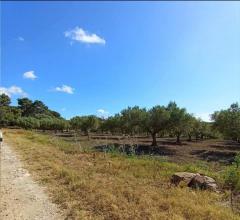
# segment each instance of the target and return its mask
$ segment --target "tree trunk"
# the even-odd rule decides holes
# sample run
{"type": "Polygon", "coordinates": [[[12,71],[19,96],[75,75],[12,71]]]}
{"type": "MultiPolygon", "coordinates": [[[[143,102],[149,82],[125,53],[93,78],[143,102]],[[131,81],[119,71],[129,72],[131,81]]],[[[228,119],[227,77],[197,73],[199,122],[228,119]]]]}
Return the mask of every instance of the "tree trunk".
{"type": "Polygon", "coordinates": [[[181,143],[180,138],[180,134],[177,134],[177,138],[176,143],[179,144],[181,143]]]}
{"type": "Polygon", "coordinates": [[[152,133],[151,136],[152,134],[152,146],[157,146],[156,133],[152,133]]]}
{"type": "Polygon", "coordinates": [[[188,141],[192,141],[192,136],[190,135],[188,135],[188,141]]]}
{"type": "Polygon", "coordinates": [[[90,132],[87,132],[88,140],[90,140],[90,132]]]}

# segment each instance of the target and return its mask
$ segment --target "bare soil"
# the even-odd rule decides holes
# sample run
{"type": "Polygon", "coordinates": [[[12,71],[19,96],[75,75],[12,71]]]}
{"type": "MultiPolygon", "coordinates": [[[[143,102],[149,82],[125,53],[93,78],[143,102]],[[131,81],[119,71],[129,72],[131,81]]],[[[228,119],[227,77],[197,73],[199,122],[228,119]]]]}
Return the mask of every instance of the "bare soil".
{"type": "MultiPolygon", "coordinates": [[[[151,138],[142,136],[129,137],[92,134],[91,137],[91,146],[94,150],[101,151],[106,151],[111,150],[112,147],[121,151],[130,152],[130,147],[134,145],[134,153],[138,155],[165,156],[169,161],[178,163],[193,162],[200,160],[208,162],[219,163],[227,165],[232,163],[236,155],[240,150],[240,144],[234,141],[228,140],[209,139],[201,140],[195,140],[189,141],[185,138],[183,138],[181,144],[176,144],[175,138],[157,138],[157,146],[151,147],[151,138]]],[[[74,137],[74,135],[70,133],[60,133],[56,134],[53,134],[69,142],[82,142],[87,141],[87,137],[82,136],[74,137]]]]}
{"type": "Polygon", "coordinates": [[[38,185],[38,183],[34,182],[27,170],[23,168],[20,161],[13,150],[7,144],[3,143],[1,146],[1,166],[0,179],[1,183],[0,192],[1,195],[0,200],[0,219],[9,220],[59,220],[64,219],[61,212],[56,205],[52,203],[46,194],[44,188],[38,185]]]}

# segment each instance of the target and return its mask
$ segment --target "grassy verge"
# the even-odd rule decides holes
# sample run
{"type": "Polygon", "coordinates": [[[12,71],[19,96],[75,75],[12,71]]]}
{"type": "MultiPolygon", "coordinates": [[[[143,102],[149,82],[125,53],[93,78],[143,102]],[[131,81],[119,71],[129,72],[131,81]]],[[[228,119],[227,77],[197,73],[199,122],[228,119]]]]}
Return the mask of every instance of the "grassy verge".
{"type": "Polygon", "coordinates": [[[80,151],[78,145],[73,145],[49,135],[43,135],[28,131],[18,130],[5,130],[5,135],[7,143],[11,144],[21,157],[25,165],[35,177],[39,181],[46,186],[54,202],[60,205],[66,212],[68,219],[132,219],[214,219],[218,220],[223,219],[240,219],[240,216],[232,213],[230,209],[222,205],[222,195],[205,191],[194,191],[184,187],[171,187],[169,184],[169,178],[174,172],[181,171],[196,171],[201,172],[216,178],[221,182],[221,174],[217,172],[211,167],[200,164],[194,165],[190,164],[182,165],[167,162],[159,158],[152,159],[148,157],[131,157],[115,154],[107,154],[98,152],[80,151]]]}

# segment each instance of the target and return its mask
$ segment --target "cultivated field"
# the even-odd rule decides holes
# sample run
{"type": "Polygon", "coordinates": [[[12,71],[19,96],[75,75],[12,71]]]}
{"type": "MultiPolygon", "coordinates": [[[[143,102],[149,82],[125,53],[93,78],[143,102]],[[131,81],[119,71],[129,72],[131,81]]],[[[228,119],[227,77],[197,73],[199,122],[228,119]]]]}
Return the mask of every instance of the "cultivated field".
{"type": "Polygon", "coordinates": [[[92,135],[90,141],[86,136],[70,135],[66,133],[62,134],[39,133],[23,130],[5,129],[6,142],[13,146],[23,160],[25,165],[36,179],[47,188],[52,200],[64,210],[68,219],[197,219],[240,219],[240,216],[229,207],[228,192],[215,193],[207,191],[191,190],[183,186],[177,187],[171,186],[169,180],[174,172],[182,171],[199,172],[215,178],[221,187],[223,180],[223,171],[227,164],[231,163],[236,152],[240,149],[240,145],[230,141],[214,140],[193,141],[191,142],[183,141],[181,145],[176,145],[174,139],[158,139],[158,147],[150,147],[151,139],[144,137],[121,138],[120,136],[92,135]]]}

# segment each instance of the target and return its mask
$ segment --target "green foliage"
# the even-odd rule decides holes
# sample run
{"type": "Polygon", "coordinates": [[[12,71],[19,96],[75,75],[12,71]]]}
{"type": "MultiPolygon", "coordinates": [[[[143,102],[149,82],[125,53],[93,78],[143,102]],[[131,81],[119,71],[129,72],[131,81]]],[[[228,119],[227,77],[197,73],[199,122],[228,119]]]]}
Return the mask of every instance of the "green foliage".
{"type": "Polygon", "coordinates": [[[167,128],[169,122],[170,116],[169,112],[167,110],[164,106],[155,106],[149,110],[145,115],[144,121],[144,125],[147,131],[151,133],[157,133],[167,128]]]}
{"type": "Polygon", "coordinates": [[[42,118],[39,120],[40,124],[39,128],[43,130],[51,130],[52,126],[52,122],[51,118],[45,117],[46,118],[42,118]]]}
{"type": "Polygon", "coordinates": [[[32,101],[30,99],[26,98],[21,98],[20,100],[20,98],[16,101],[18,101],[18,106],[22,113],[22,116],[29,116],[30,114],[30,110],[32,105],[32,101]]]}
{"type": "Polygon", "coordinates": [[[200,122],[199,132],[201,140],[202,139],[205,137],[209,137],[212,136],[211,128],[211,124],[207,122],[200,122]]]}
{"type": "Polygon", "coordinates": [[[96,116],[92,115],[88,116],[84,116],[82,117],[81,130],[87,134],[91,131],[95,131],[98,127],[98,118],[96,116]]]}
{"type": "Polygon", "coordinates": [[[137,106],[133,106],[135,107],[128,107],[128,108],[121,111],[121,117],[119,121],[119,125],[121,125],[123,130],[128,134],[133,134],[139,132],[141,129],[143,120],[146,113],[146,111],[145,109],[141,109],[137,106]]]}
{"type": "Polygon", "coordinates": [[[69,122],[63,119],[53,118],[48,116],[48,117],[41,118],[39,121],[40,125],[39,128],[43,130],[51,130],[58,131],[58,130],[62,131],[66,129],[69,129],[69,122]]]}
{"type": "Polygon", "coordinates": [[[224,176],[224,183],[225,187],[229,188],[232,191],[240,192],[240,151],[235,157],[233,164],[233,165],[230,166],[226,168],[224,176]]]}
{"type": "Polygon", "coordinates": [[[240,153],[239,151],[235,157],[234,161],[234,165],[235,164],[237,168],[240,168],[240,153]]]}
{"type": "Polygon", "coordinates": [[[60,130],[62,131],[69,128],[69,124],[68,121],[67,121],[63,119],[59,119],[57,118],[53,120],[52,129],[53,130],[60,130]]]}
{"type": "Polygon", "coordinates": [[[170,115],[169,124],[169,129],[177,138],[177,142],[180,143],[180,136],[187,132],[187,131],[189,127],[189,123],[191,123],[191,115],[187,113],[186,109],[184,108],[179,108],[175,102],[170,102],[167,107],[167,111],[168,110],[170,115]]]}
{"type": "Polygon", "coordinates": [[[17,120],[20,116],[21,114],[20,110],[16,107],[10,106],[1,106],[0,109],[0,126],[2,127],[6,126],[15,125],[17,120]]]}
{"type": "Polygon", "coordinates": [[[18,99],[18,106],[10,106],[11,100],[6,94],[0,94],[0,127],[17,125],[27,129],[58,130],[63,130],[71,128],[75,130],[80,130],[87,135],[92,131],[98,131],[133,135],[143,133],[145,132],[151,134],[153,139],[152,143],[153,147],[157,144],[156,139],[157,135],[164,136],[165,133],[177,137],[177,142],[180,143],[180,137],[184,135],[189,137],[189,141],[194,135],[196,139],[216,136],[216,131],[221,132],[225,138],[230,138],[234,140],[240,141],[240,108],[238,103],[232,104],[229,109],[216,112],[212,115],[213,123],[202,122],[201,120],[197,119],[187,112],[185,108],[179,108],[175,102],[170,102],[166,107],[157,105],[148,110],[147,109],[136,106],[123,109],[120,113],[106,119],[101,119],[93,115],[85,116],[78,116],[74,117],[69,121],[64,120],[58,112],[51,110],[41,101],[37,100],[33,101],[27,98],[22,98],[18,99]]]}
{"type": "Polygon", "coordinates": [[[18,108],[21,110],[23,118],[24,117],[29,117],[27,116],[34,117],[41,119],[40,118],[49,116],[53,118],[61,118],[61,116],[58,112],[50,110],[42,101],[36,100],[33,103],[30,99],[26,98],[20,98],[22,99],[18,99],[18,108]]]}
{"type": "Polygon", "coordinates": [[[240,191],[240,169],[239,169],[234,166],[230,166],[226,169],[224,177],[224,183],[225,187],[226,187],[232,190],[233,191],[240,191]]]}
{"type": "Polygon", "coordinates": [[[234,103],[226,110],[217,111],[212,115],[212,119],[214,122],[214,128],[215,128],[224,135],[225,138],[229,138],[233,140],[240,141],[240,108],[238,104],[239,103],[234,103]]]}
{"type": "Polygon", "coordinates": [[[10,102],[10,98],[3,93],[0,97],[0,104],[1,102],[0,111],[0,126],[16,125],[26,129],[33,129],[52,130],[56,130],[54,131],[60,130],[69,129],[69,122],[63,119],[58,112],[50,110],[43,102],[37,100],[33,102],[27,98],[22,98],[18,99],[18,106],[9,106],[10,102]]]}
{"type": "Polygon", "coordinates": [[[72,128],[76,130],[80,130],[84,132],[87,136],[88,135],[90,131],[96,131],[99,125],[99,120],[96,116],[92,115],[89,116],[81,116],[83,117],[78,116],[74,117],[70,120],[70,124],[72,128]]]}
{"type": "Polygon", "coordinates": [[[0,107],[5,106],[9,106],[11,102],[10,97],[7,95],[3,93],[3,94],[0,95],[0,107]]]}
{"type": "Polygon", "coordinates": [[[166,108],[163,106],[155,106],[145,113],[143,120],[143,125],[147,132],[149,132],[152,136],[153,140],[152,142],[152,146],[156,146],[157,145],[156,140],[156,134],[162,131],[166,130],[169,124],[170,115],[166,108]]]}
{"type": "MultiPolygon", "coordinates": [[[[121,113],[111,117],[105,120],[101,121],[100,126],[100,131],[108,131],[112,133],[118,133],[125,134],[125,133],[133,135],[139,133],[147,132],[151,134],[153,139],[152,145],[156,145],[156,137],[158,134],[164,137],[164,133],[167,133],[171,136],[177,136],[177,143],[180,143],[181,136],[188,136],[189,140],[191,140],[193,135],[196,140],[200,138],[202,139],[212,137],[219,137],[219,133],[212,127],[216,127],[216,125],[212,123],[208,122],[204,122],[199,119],[197,119],[192,115],[187,112],[185,108],[179,108],[175,102],[170,102],[167,107],[163,106],[155,106],[147,111],[145,108],[139,108],[138,106],[130,107],[121,111],[121,113]]],[[[232,113],[226,116],[226,120],[230,121],[228,128],[223,125],[228,122],[224,121],[218,124],[224,129],[227,129],[227,131],[236,134],[235,136],[240,134],[238,127],[239,123],[239,118],[235,116],[238,115],[239,108],[237,104],[231,105],[231,110],[228,110],[232,113]]]]}
{"type": "Polygon", "coordinates": [[[124,133],[124,128],[123,121],[120,115],[121,114],[117,114],[114,116],[112,116],[103,121],[100,126],[101,126],[101,130],[104,131],[108,131],[112,133],[112,134],[117,133],[124,133]]]}
{"type": "Polygon", "coordinates": [[[20,117],[17,121],[17,125],[25,129],[38,129],[40,126],[39,120],[35,118],[31,117],[20,117]]]}
{"type": "Polygon", "coordinates": [[[80,130],[81,128],[81,117],[80,116],[76,116],[70,119],[70,125],[72,129],[76,130],[80,130]]]}

